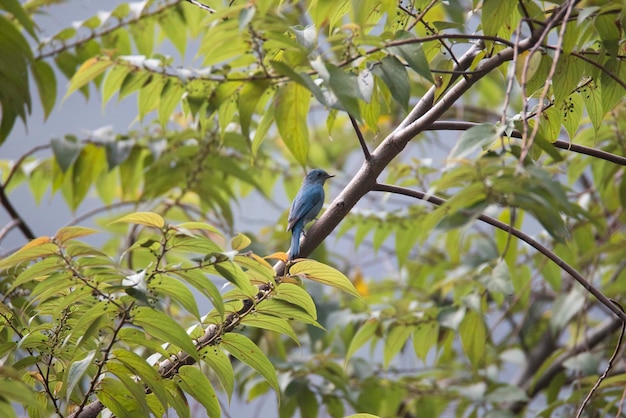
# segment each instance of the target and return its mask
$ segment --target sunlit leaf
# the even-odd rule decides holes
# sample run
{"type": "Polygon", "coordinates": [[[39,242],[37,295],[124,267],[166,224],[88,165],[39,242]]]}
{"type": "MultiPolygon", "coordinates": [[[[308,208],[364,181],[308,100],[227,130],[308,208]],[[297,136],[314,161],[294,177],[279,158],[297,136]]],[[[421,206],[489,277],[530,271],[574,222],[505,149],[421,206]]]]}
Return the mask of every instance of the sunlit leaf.
{"type": "Polygon", "coordinates": [[[65,99],[72,93],[105,72],[114,62],[105,58],[95,57],[84,62],[71,79],[68,89],[63,99],[65,99]]]}
{"type": "Polygon", "coordinates": [[[155,213],[147,212],[134,212],[117,219],[110,224],[119,223],[130,223],[143,225],[160,229],[165,226],[165,222],[163,218],[159,215],[155,213]]]}
{"type": "Polygon", "coordinates": [[[146,307],[136,307],[133,312],[132,322],[137,326],[142,327],[146,332],[154,337],[159,339],[164,342],[168,342],[174,344],[183,350],[197,361],[198,357],[194,344],[183,328],[173,319],[162,312],[146,307]]]}
{"type": "Polygon", "coordinates": [[[360,299],[361,297],[347,277],[337,270],[331,267],[313,260],[302,260],[291,266],[289,270],[290,275],[303,275],[308,279],[327,285],[335,287],[360,299]]]}
{"type": "Polygon", "coordinates": [[[300,165],[305,166],[307,161],[309,146],[307,116],[309,108],[310,94],[304,87],[294,83],[290,83],[280,88],[275,97],[275,104],[274,115],[278,129],[282,139],[291,152],[293,156],[300,165]]]}
{"type": "Polygon", "coordinates": [[[272,364],[260,348],[249,339],[241,334],[233,333],[227,333],[222,336],[222,341],[220,345],[225,348],[228,352],[241,361],[254,369],[261,374],[277,393],[277,396],[281,396],[276,372],[272,364]]]}
{"type": "Polygon", "coordinates": [[[217,396],[210,382],[204,374],[199,368],[191,366],[182,366],[178,372],[178,376],[180,379],[179,385],[183,390],[191,395],[204,406],[206,412],[209,417],[221,417],[221,410],[217,396]]]}

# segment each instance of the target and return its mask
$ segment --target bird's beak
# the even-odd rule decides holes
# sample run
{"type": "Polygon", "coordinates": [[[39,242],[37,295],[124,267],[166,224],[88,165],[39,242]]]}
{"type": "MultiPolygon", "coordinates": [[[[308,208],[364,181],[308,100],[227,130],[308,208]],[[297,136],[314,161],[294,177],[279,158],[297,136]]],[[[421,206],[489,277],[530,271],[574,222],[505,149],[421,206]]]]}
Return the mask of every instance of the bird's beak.
{"type": "Polygon", "coordinates": [[[327,174],[327,177],[325,178],[330,178],[335,177],[335,175],[327,174]]]}

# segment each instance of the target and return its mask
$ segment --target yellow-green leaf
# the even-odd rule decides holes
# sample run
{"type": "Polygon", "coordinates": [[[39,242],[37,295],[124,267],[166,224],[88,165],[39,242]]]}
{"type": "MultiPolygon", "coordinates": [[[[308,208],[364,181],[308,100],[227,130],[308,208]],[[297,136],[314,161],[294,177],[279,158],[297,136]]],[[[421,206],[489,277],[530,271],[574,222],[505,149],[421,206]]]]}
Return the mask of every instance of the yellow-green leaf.
{"type": "Polygon", "coordinates": [[[58,230],[54,238],[59,242],[64,242],[68,240],[90,235],[100,232],[94,229],[80,226],[67,226],[69,227],[64,227],[58,230]]]}
{"type": "Polygon", "coordinates": [[[214,346],[208,346],[203,349],[199,353],[202,360],[209,365],[209,366],[215,373],[230,402],[234,388],[234,372],[229,357],[223,352],[221,348],[214,346]]]}
{"type": "Polygon", "coordinates": [[[225,348],[228,352],[241,361],[254,369],[261,374],[276,392],[277,396],[280,396],[280,390],[276,373],[273,365],[260,348],[249,339],[241,334],[231,333],[227,333],[222,336],[222,341],[221,346],[225,348]]]}
{"type": "Polygon", "coordinates": [[[231,246],[233,250],[241,251],[243,249],[249,246],[252,242],[248,237],[242,234],[237,234],[236,236],[232,238],[231,242],[231,246]]]}
{"type": "Polygon", "coordinates": [[[133,312],[132,323],[143,328],[148,334],[164,342],[168,342],[174,344],[198,361],[198,356],[192,340],[179,323],[164,313],[160,311],[146,307],[138,307],[133,312]]]}
{"type": "Polygon", "coordinates": [[[120,223],[130,223],[143,225],[158,228],[160,229],[164,227],[165,223],[164,219],[158,214],[150,212],[135,212],[124,216],[114,221],[109,224],[120,223]]]}
{"type": "Polygon", "coordinates": [[[63,99],[68,97],[72,93],[100,75],[114,63],[107,58],[99,57],[94,57],[84,62],[71,79],[67,92],[63,99]]]}
{"type": "Polygon", "coordinates": [[[313,260],[304,260],[294,264],[289,270],[290,275],[302,275],[311,280],[327,285],[335,287],[348,293],[360,299],[362,298],[351,282],[344,274],[329,266],[313,260]]]}
{"type": "Polygon", "coordinates": [[[378,329],[379,323],[378,319],[372,318],[365,322],[359,329],[355,334],[351,341],[346,355],[345,362],[347,363],[357,350],[373,337],[375,332],[378,329]]]}
{"type": "Polygon", "coordinates": [[[473,367],[478,368],[483,363],[485,348],[487,340],[487,331],[482,316],[473,310],[468,310],[459,327],[459,333],[464,351],[473,367]]]}
{"type": "Polygon", "coordinates": [[[280,88],[275,97],[275,104],[274,115],[281,138],[294,157],[302,166],[306,165],[309,149],[309,141],[307,120],[310,98],[310,92],[304,87],[295,83],[288,83],[280,88]]]}
{"type": "Polygon", "coordinates": [[[179,385],[183,390],[192,396],[205,407],[208,417],[221,417],[221,410],[217,396],[209,380],[199,368],[192,366],[182,366],[178,372],[178,377],[180,378],[179,385]]]}
{"type": "Polygon", "coordinates": [[[397,355],[404,346],[415,327],[399,324],[392,327],[385,339],[383,358],[383,367],[387,368],[392,359],[397,355]]]}

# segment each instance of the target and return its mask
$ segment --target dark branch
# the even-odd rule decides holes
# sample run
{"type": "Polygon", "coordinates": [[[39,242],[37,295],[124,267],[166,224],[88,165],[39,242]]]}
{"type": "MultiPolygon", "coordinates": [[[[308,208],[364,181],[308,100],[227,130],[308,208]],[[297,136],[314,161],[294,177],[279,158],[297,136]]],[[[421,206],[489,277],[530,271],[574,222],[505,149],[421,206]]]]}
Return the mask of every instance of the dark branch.
{"type": "MultiPolygon", "coordinates": [[[[516,237],[525,242],[552,261],[571,276],[599,301],[603,305],[610,311],[623,321],[626,322],[626,314],[598,289],[582,276],[579,272],[548,248],[525,233],[507,224],[487,215],[480,215],[477,219],[482,221],[506,232],[516,237]]],[[[376,183],[371,191],[377,191],[393,193],[411,197],[426,201],[440,206],[446,203],[444,199],[418,191],[398,186],[376,183]]]]}
{"type": "Polygon", "coordinates": [[[361,131],[359,127],[357,122],[352,115],[349,115],[350,120],[359,140],[364,156],[365,160],[369,161],[371,157],[370,153],[361,131]]]}
{"type": "MultiPolygon", "coordinates": [[[[564,140],[557,140],[552,144],[557,148],[587,155],[608,161],[621,166],[626,166],[626,157],[614,154],[594,148],[576,144],[574,144],[564,140]]],[[[461,121],[436,121],[424,130],[466,130],[479,125],[478,123],[461,121]]],[[[516,130],[511,133],[512,138],[522,138],[522,133],[516,130]]]]}

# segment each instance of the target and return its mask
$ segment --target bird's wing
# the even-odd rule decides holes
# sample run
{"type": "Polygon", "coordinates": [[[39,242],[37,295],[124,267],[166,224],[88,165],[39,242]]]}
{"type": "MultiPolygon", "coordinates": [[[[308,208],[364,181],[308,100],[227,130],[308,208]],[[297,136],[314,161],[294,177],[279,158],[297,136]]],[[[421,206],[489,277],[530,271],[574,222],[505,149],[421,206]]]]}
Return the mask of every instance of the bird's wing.
{"type": "MultiPolygon", "coordinates": [[[[324,199],[324,192],[323,188],[319,186],[315,187],[308,187],[304,186],[298,193],[292,204],[288,219],[287,231],[292,230],[293,226],[300,220],[305,219],[316,206],[320,206],[324,199]]],[[[309,221],[313,219],[317,214],[315,212],[309,221]]]]}

